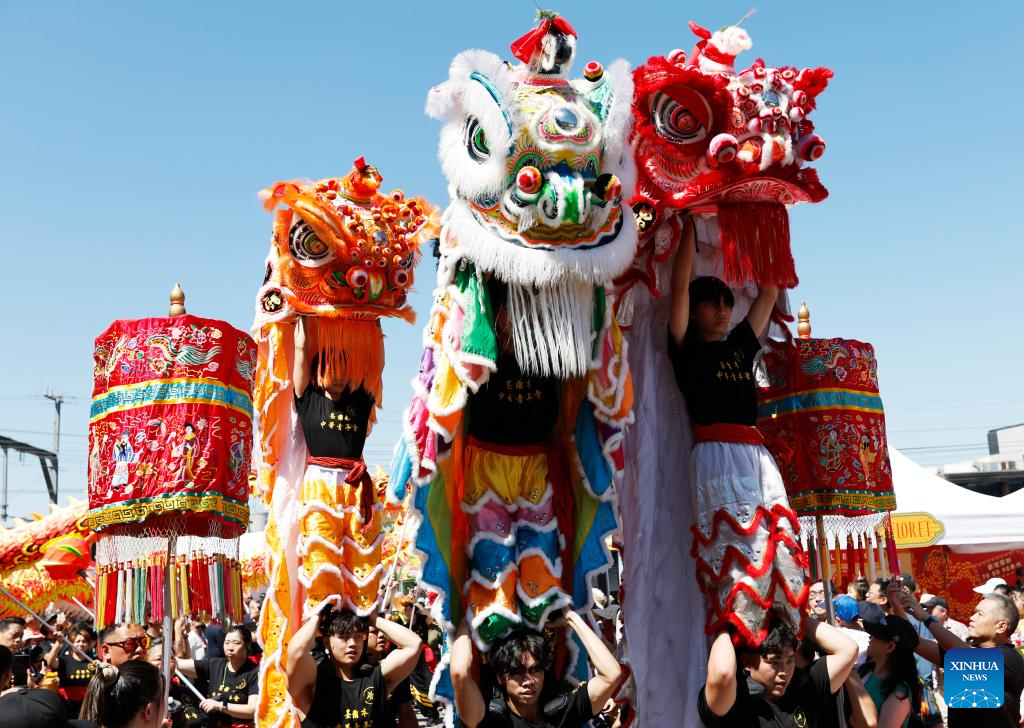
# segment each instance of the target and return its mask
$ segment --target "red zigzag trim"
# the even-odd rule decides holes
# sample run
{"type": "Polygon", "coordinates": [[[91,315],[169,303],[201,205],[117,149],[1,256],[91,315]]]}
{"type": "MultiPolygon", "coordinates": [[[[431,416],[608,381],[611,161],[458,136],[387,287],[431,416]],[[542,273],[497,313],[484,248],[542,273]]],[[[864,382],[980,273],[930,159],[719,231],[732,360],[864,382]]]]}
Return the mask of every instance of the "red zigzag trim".
{"type": "Polygon", "coordinates": [[[767,633],[766,622],[754,633],[734,610],[734,602],[742,591],[761,608],[771,610],[776,603],[775,597],[780,590],[790,608],[799,613],[806,601],[809,585],[805,579],[798,595],[793,592],[785,578],[777,571],[773,573],[768,592],[770,599],[765,599],[749,585],[740,581],[734,584],[724,606],[720,605],[714,585],[722,583],[733,566],[738,565],[744,573],[754,578],[761,578],[773,567],[778,544],[784,544],[792,551],[794,564],[804,570],[808,565],[807,557],[799,543],[786,531],[779,530],[778,524],[786,519],[794,525],[794,531],[798,533],[799,525],[793,512],[777,503],[770,511],[761,506],[757,507],[755,518],[749,526],[744,527],[730,514],[723,510],[716,511],[713,517],[711,539],[706,539],[693,525],[694,541],[691,551],[697,562],[698,584],[702,592],[708,595],[711,606],[705,628],[707,634],[712,634],[731,624],[737,629],[733,643],[745,642],[752,646],[760,645],[767,633]],[[750,536],[758,529],[766,517],[770,519],[768,539],[761,564],[756,566],[732,544],[727,545],[721,568],[717,573],[698,554],[698,544],[707,546],[717,541],[720,524],[725,523],[738,535],[750,536]],[[706,586],[700,577],[701,573],[707,576],[711,586],[706,586]]]}

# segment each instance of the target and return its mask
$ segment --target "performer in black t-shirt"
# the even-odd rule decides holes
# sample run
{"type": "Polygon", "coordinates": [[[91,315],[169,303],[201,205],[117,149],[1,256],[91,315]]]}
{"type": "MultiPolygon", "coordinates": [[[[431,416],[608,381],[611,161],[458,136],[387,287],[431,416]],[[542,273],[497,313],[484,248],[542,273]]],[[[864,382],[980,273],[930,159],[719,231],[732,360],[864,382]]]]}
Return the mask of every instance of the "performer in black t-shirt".
{"type": "MultiPolygon", "coordinates": [[[[54,641],[54,646],[47,658],[47,666],[51,669],[57,668],[59,683],[59,691],[66,703],[68,716],[78,716],[89,683],[96,670],[93,661],[84,659],[70,649],[63,647],[63,642],[58,639],[54,641]]],[[[67,639],[82,653],[89,654],[95,642],[95,633],[88,628],[76,626],[68,632],[67,639]]]]}
{"type": "Polygon", "coordinates": [[[295,323],[293,373],[295,403],[307,450],[307,462],[300,495],[298,549],[301,554],[298,579],[306,588],[303,616],[315,615],[336,595],[340,595],[348,608],[364,616],[373,609],[381,573],[381,505],[377,500],[374,485],[362,459],[363,447],[370,428],[376,399],[364,386],[366,372],[355,372],[346,358],[346,365],[331,364],[325,355],[310,356],[311,344],[307,337],[305,320],[301,316],[295,323]]]}
{"type": "Polygon", "coordinates": [[[464,489],[461,508],[469,524],[470,554],[465,602],[471,617],[470,625],[479,646],[485,646],[521,625],[542,630],[548,614],[572,603],[560,580],[562,564],[557,517],[568,494],[566,463],[552,444],[560,409],[560,386],[556,377],[525,374],[514,353],[505,284],[493,276],[488,281],[499,351],[495,370],[477,392],[470,394],[467,404],[468,436],[464,451],[464,489]]]}
{"type": "Polygon", "coordinates": [[[225,726],[252,725],[258,703],[258,667],[248,659],[248,648],[252,641],[251,633],[245,626],[235,625],[226,633],[223,646],[225,657],[197,660],[177,659],[178,669],[187,677],[196,678],[196,688],[208,697],[199,703],[199,709],[209,715],[210,726],[225,726]]]}
{"type": "Polygon", "coordinates": [[[395,645],[395,649],[374,666],[364,660],[368,628],[367,621],[348,610],[327,612],[309,618],[292,638],[288,646],[286,674],[289,694],[302,719],[302,728],[387,728],[393,725],[388,713],[388,697],[410,674],[418,658],[421,641],[411,630],[374,614],[373,621],[374,628],[395,645]],[[326,646],[327,658],[318,663],[310,653],[319,632],[326,646]]]}
{"type": "Polygon", "coordinates": [[[698,713],[705,728],[732,728],[736,727],[787,728],[791,726],[816,726],[819,713],[835,706],[829,698],[840,689],[850,673],[857,655],[857,644],[833,627],[810,616],[806,624],[806,636],[815,642],[825,655],[812,663],[801,680],[795,682],[797,639],[793,631],[781,620],[773,620],[766,636],[757,648],[742,647],[738,656],[728,629],[723,629],[716,635],[708,659],[707,681],[698,698],[698,713]]]}
{"type": "Polygon", "coordinates": [[[690,281],[695,247],[693,222],[687,219],[673,271],[668,351],[679,387],[685,398],[696,444],[691,455],[696,521],[692,528],[699,586],[711,601],[704,629],[711,635],[732,624],[736,640],[755,648],[765,636],[772,609],[797,626],[807,591],[804,569],[806,558],[796,537],[797,517],[789,505],[782,478],[756,426],[755,358],[760,350],[759,336],[766,330],[778,289],[762,286],[747,315],[730,330],[734,303],[733,293],[721,279],[703,276],[690,281]]]}
{"type": "Polygon", "coordinates": [[[903,617],[908,613],[924,624],[936,640],[921,639],[916,649],[917,654],[940,666],[944,665],[945,651],[956,648],[995,648],[1003,652],[1003,699],[1000,708],[948,708],[947,725],[951,728],[965,728],[984,725],[994,728],[1018,728],[1021,721],[1020,697],[1024,689],[1024,659],[1012,645],[1011,640],[1021,616],[1014,602],[1003,594],[989,593],[977,604],[969,622],[969,642],[965,642],[944,627],[916,601],[913,596],[902,591],[900,582],[894,578],[890,585],[887,595],[894,614],[903,617]]]}
{"type": "MultiPolygon", "coordinates": [[[[387,694],[387,721],[383,724],[389,728],[416,728],[418,724],[412,705],[412,696],[410,688],[410,679],[408,676],[387,694]]],[[[385,656],[395,648],[384,635],[371,625],[368,630],[365,655],[367,664],[373,666],[379,665],[385,656]]]]}
{"type": "Polygon", "coordinates": [[[543,634],[522,630],[496,642],[489,653],[490,665],[498,682],[500,696],[487,703],[473,675],[473,644],[467,622],[461,622],[451,653],[451,673],[455,694],[455,706],[465,728],[580,728],[597,715],[614,692],[622,673],[621,667],[607,647],[576,612],[566,609],[564,619],[582,642],[596,674],[567,694],[560,694],[552,690],[545,690],[547,674],[552,665],[553,653],[543,634]]]}

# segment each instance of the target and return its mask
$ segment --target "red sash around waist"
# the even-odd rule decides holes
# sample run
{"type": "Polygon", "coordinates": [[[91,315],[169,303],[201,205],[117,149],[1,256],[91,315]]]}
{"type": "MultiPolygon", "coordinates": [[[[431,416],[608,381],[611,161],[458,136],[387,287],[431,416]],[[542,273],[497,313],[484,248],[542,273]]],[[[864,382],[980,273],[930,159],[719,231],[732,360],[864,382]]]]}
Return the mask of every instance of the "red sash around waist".
{"type": "Polygon", "coordinates": [[[366,532],[370,530],[372,526],[373,507],[375,500],[375,486],[362,458],[356,459],[311,456],[307,458],[307,465],[313,465],[324,468],[349,471],[345,477],[345,483],[355,487],[360,487],[360,512],[363,522],[361,531],[366,532]]]}
{"type": "Polygon", "coordinates": [[[764,441],[762,434],[756,427],[731,423],[718,423],[710,425],[702,425],[694,424],[692,429],[696,443],[707,442],[715,442],[738,443],[756,445],[763,445],[764,441]]]}
{"type": "Polygon", "coordinates": [[[87,689],[87,686],[72,686],[60,687],[58,691],[59,693],[65,700],[73,702],[80,702],[84,701],[87,689]]]}

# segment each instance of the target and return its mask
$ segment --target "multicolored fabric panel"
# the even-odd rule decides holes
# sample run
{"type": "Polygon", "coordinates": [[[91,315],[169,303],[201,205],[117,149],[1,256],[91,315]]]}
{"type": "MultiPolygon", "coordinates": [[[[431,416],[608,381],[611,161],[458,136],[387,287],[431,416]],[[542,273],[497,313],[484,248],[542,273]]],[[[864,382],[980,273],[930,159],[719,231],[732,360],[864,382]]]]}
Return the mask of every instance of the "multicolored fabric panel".
{"type": "Polygon", "coordinates": [[[188,316],[115,322],[96,340],[93,400],[90,416],[88,478],[89,522],[92,529],[131,534],[148,525],[175,520],[189,535],[231,537],[241,535],[248,523],[248,478],[252,441],[252,393],[257,348],[249,336],[221,321],[188,316]]]}
{"type": "Polygon", "coordinates": [[[886,436],[884,412],[878,388],[877,367],[873,346],[862,342],[842,339],[809,339],[771,346],[765,349],[764,361],[771,386],[759,389],[758,426],[782,473],[791,506],[800,515],[838,514],[856,516],[892,510],[896,505],[886,436]]]}
{"type": "MultiPolygon", "coordinates": [[[[576,413],[570,437],[555,447],[558,459],[567,464],[568,479],[550,487],[564,489],[562,497],[571,502],[571,523],[558,516],[557,529],[566,539],[560,546],[561,564],[551,553],[551,541],[523,526],[506,549],[474,539],[480,518],[467,518],[462,501],[470,492],[468,447],[460,426],[469,388],[481,385],[493,369],[497,348],[488,292],[471,264],[460,265],[437,302],[425,338],[426,349],[413,385],[415,395],[405,415],[405,435],[396,447],[389,484],[389,498],[403,500],[411,483],[418,483],[413,506],[423,516],[416,535],[416,549],[424,556],[421,583],[442,596],[435,602],[436,618],[452,627],[458,623],[475,598],[480,615],[488,611],[481,588],[465,590],[470,573],[507,569],[517,558],[517,549],[535,555],[532,560],[520,559],[515,571],[552,574],[559,583],[557,588],[538,590],[541,600],[521,599],[515,584],[512,591],[492,588],[489,604],[493,613],[499,604],[514,616],[506,623],[493,625],[498,633],[530,611],[526,620],[540,625],[552,604],[571,596],[573,607],[584,610],[592,598],[589,578],[611,563],[604,540],[617,527],[612,486],[614,473],[621,468],[621,429],[630,419],[632,391],[623,340],[608,305],[596,313],[595,365],[587,380],[568,387],[576,393],[565,398],[564,408],[576,413]]],[[[447,666],[449,644],[445,643],[433,690],[436,697],[452,699],[452,688],[447,666]]],[[[568,672],[577,679],[587,679],[586,651],[575,650],[568,672]]],[[[506,572],[502,587],[512,583],[506,572]]]]}

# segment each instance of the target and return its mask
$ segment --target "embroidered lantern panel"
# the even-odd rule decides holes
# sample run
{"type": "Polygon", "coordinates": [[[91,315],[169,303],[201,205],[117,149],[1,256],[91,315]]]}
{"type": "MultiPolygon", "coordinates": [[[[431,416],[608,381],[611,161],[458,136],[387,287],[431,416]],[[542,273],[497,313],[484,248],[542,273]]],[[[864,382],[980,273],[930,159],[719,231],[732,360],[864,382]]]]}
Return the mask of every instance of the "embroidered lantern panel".
{"type": "Polygon", "coordinates": [[[879,394],[875,353],[871,344],[845,339],[807,339],[765,347],[764,362],[770,386],[759,389],[758,425],[783,476],[791,506],[800,516],[827,515],[859,516],[893,510],[896,504],[887,444],[883,406],[879,394]]]}
{"type": "Polygon", "coordinates": [[[248,476],[252,443],[252,391],[257,349],[250,336],[220,321],[186,315],[178,317],[117,321],[96,339],[93,400],[90,416],[88,480],[90,523],[93,530],[122,535],[153,533],[161,528],[182,535],[236,538],[248,526],[248,476]]]}

